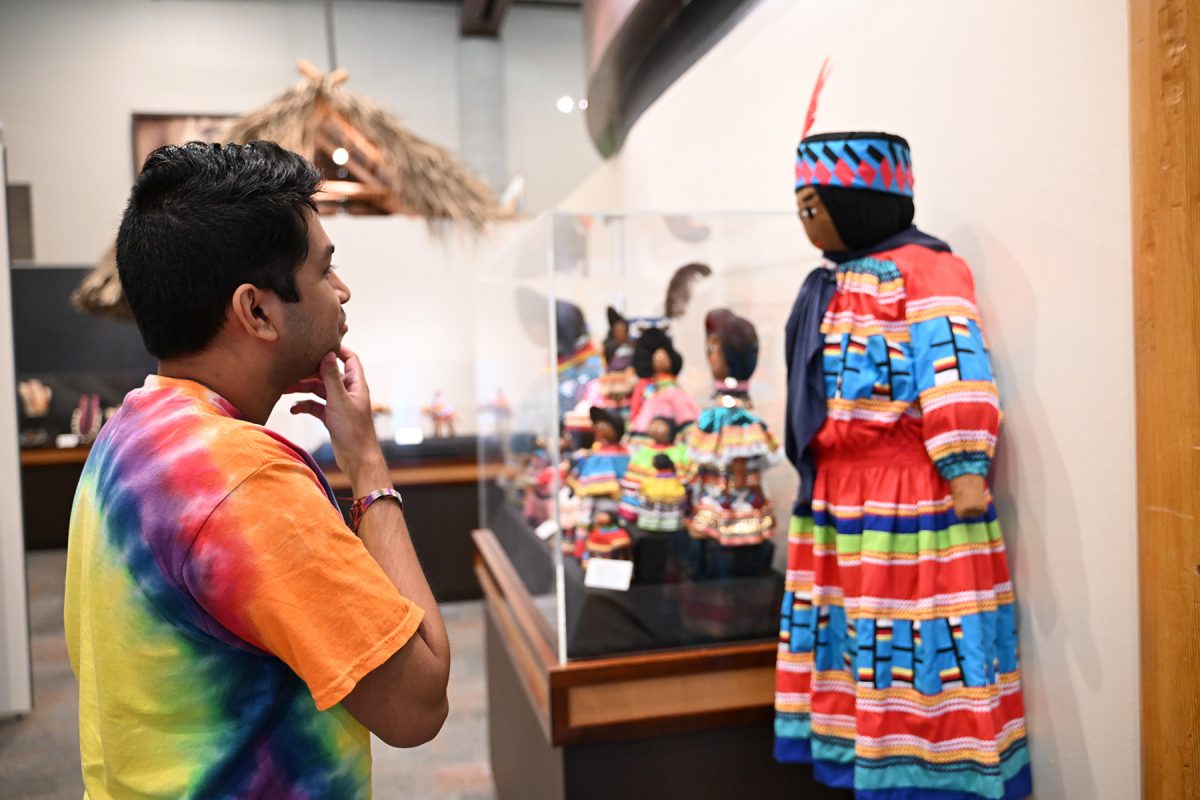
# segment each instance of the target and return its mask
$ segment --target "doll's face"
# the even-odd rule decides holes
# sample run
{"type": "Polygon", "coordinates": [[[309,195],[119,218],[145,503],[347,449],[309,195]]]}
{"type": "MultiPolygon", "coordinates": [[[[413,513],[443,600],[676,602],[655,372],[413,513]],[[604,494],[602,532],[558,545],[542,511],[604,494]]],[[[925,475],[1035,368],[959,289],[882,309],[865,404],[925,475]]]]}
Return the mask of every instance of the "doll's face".
{"type": "Polygon", "coordinates": [[[728,376],[728,366],[724,354],[720,339],[715,334],[711,334],[707,337],[706,344],[706,352],[708,361],[713,377],[717,381],[724,381],[728,376]]]}
{"type": "Polygon", "coordinates": [[[607,421],[600,420],[593,423],[594,436],[596,440],[605,443],[613,443],[617,441],[616,429],[607,421]]]}
{"type": "Polygon", "coordinates": [[[665,348],[659,348],[652,354],[652,367],[655,373],[663,374],[667,374],[671,373],[671,361],[670,356],[665,348]]]}
{"type": "Polygon", "coordinates": [[[647,432],[656,444],[666,444],[670,442],[670,438],[671,432],[669,424],[663,419],[654,419],[647,428],[647,432]]]}
{"type": "Polygon", "coordinates": [[[844,252],[847,248],[836,229],[829,213],[815,188],[811,186],[805,186],[796,192],[796,197],[798,212],[806,233],[811,243],[820,250],[831,252],[844,252]]]}
{"type": "Polygon", "coordinates": [[[613,517],[609,511],[598,511],[593,518],[594,524],[599,527],[609,526],[613,524],[613,517]]]}
{"type": "Polygon", "coordinates": [[[617,320],[611,327],[611,333],[613,340],[619,344],[623,344],[628,342],[628,323],[623,320],[617,320]]]}

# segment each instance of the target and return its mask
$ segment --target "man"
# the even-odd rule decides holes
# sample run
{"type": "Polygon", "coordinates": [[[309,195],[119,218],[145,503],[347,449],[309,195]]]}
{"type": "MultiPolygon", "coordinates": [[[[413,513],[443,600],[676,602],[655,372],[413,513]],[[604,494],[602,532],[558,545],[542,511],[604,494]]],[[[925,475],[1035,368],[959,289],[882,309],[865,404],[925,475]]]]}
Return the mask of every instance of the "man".
{"type": "Polygon", "coordinates": [[[446,716],[449,651],[445,628],[411,545],[398,496],[378,493],[392,487],[373,429],[367,385],[358,358],[341,344],[349,290],[330,265],[333,250],[311,199],[322,179],[309,162],[266,141],[244,145],[173,145],[152,152],[134,186],[118,234],[117,258],[124,293],[159,372],[128,397],[95,443],[81,478],[71,521],[65,613],[69,655],[80,686],[80,733],[83,776],[88,798],[355,798],[370,795],[370,731],[393,746],[417,746],[436,735],[446,716]],[[357,536],[344,523],[328,485],[308,453],[262,426],[282,393],[303,390],[318,395],[291,408],[321,418],[356,497],[357,536]]]}

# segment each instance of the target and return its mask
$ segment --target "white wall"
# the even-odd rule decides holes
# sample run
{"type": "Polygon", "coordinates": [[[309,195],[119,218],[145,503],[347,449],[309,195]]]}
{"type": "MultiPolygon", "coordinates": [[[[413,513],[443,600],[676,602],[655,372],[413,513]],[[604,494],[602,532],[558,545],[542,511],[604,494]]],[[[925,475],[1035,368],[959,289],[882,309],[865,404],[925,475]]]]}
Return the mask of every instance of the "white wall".
{"type": "MultiPolygon", "coordinates": [[[[1021,608],[1021,639],[1034,780],[1038,798],[1125,799],[1139,796],[1135,489],[1126,1],[1118,0],[1016,0],[1005,4],[981,3],[764,0],[747,19],[666,93],[635,126],[618,159],[584,183],[568,202],[575,207],[792,209],[792,162],[811,87],[825,54],[834,65],[814,131],[881,129],[904,134],[913,145],[918,225],[948,240],[974,269],[1007,414],[994,479],[1021,608]]],[[[783,292],[797,291],[801,270],[783,292]]]]}
{"type": "MultiPolygon", "coordinates": [[[[471,297],[473,278],[529,223],[520,221],[496,225],[482,235],[457,227],[433,229],[420,220],[406,217],[373,218],[338,216],[322,218],[325,229],[336,248],[334,262],[352,292],[346,308],[349,330],[344,343],[361,356],[374,402],[389,406],[393,412],[386,424],[393,429],[418,426],[429,436],[432,424],[420,412],[438,390],[457,413],[459,433],[476,431],[477,401],[475,382],[475,330],[471,297]]],[[[311,449],[329,438],[318,420],[289,415],[290,401],[278,405],[268,424],[295,442],[311,449]]],[[[494,388],[480,388],[485,402],[494,388]]]]}
{"type": "MultiPolygon", "coordinates": [[[[5,336],[0,345],[0,644],[0,717],[29,712],[32,705],[32,696],[23,529],[21,503],[14,355],[11,341],[5,336]]],[[[12,326],[6,198],[0,193],[0,327],[0,331],[7,332],[12,326]]],[[[4,184],[6,150],[0,129],[0,185],[4,184]]]]}
{"type": "MultiPolygon", "coordinates": [[[[304,57],[323,68],[327,66],[323,4],[312,0],[41,0],[34,2],[0,2],[0,120],[8,131],[10,181],[32,184],[35,256],[41,263],[88,263],[99,257],[113,233],[134,175],[131,145],[131,113],[243,113],[268,102],[297,80],[296,61],[304,57]]],[[[419,134],[457,152],[460,142],[458,107],[458,10],[456,4],[338,0],[334,8],[338,62],[350,71],[349,88],[377,100],[419,134]]],[[[553,105],[561,94],[577,94],[583,81],[582,24],[578,10],[521,8],[512,11],[504,32],[509,172],[526,171],[529,185],[527,210],[536,211],[560,198],[599,162],[587,142],[579,113],[561,115],[553,105]]]]}

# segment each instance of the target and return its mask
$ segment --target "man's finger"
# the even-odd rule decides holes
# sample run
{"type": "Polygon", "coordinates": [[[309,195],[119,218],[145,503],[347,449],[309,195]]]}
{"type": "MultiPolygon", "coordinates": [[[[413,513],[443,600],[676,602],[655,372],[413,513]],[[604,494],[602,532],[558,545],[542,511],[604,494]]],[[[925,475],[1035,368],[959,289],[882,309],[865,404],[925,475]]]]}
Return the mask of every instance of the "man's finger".
{"type": "Polygon", "coordinates": [[[359,392],[365,385],[365,376],[359,356],[347,347],[343,346],[339,350],[338,355],[345,365],[344,383],[348,392],[359,392]]]}
{"type": "Polygon", "coordinates": [[[326,398],[331,397],[339,393],[344,395],[346,390],[342,382],[342,377],[338,370],[337,357],[332,351],[325,354],[320,363],[320,373],[324,385],[326,398]]]}
{"type": "Polygon", "coordinates": [[[326,409],[323,403],[312,400],[307,400],[294,403],[290,408],[290,413],[294,415],[307,414],[312,416],[324,422],[326,409]]]}
{"type": "Polygon", "coordinates": [[[284,394],[301,394],[308,393],[317,395],[323,398],[325,397],[325,388],[323,380],[319,375],[301,380],[284,391],[284,394]]]}

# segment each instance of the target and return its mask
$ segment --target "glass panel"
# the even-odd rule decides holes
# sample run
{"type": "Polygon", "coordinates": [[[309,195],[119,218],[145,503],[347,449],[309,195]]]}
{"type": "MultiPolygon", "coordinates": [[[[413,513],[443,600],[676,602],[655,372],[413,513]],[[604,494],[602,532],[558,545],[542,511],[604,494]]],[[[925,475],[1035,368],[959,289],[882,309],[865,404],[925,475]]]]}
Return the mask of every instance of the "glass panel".
{"type": "MultiPolygon", "coordinates": [[[[528,586],[554,618],[562,658],[575,659],[734,641],[774,638],[786,559],[786,526],[796,487],[795,473],[782,456],[786,378],[783,357],[784,326],[803,276],[812,267],[810,250],[793,214],[682,214],[556,214],[540,218],[477,284],[479,391],[502,385],[511,404],[506,430],[497,429],[508,477],[481,491],[482,517],[502,541],[528,586]],[[671,372],[671,348],[683,362],[675,380],[614,370],[635,354],[604,342],[610,331],[610,308],[626,321],[632,335],[654,326],[665,330],[671,341],[659,356],[671,372]],[[585,587],[586,565],[592,557],[633,558],[633,580],[628,592],[585,587]],[[739,376],[746,370],[751,332],[757,336],[757,366],[748,383],[715,386],[709,351],[731,357],[739,376]],[[625,430],[619,446],[594,442],[609,436],[589,415],[594,404],[619,417],[625,430]],[[674,442],[652,443],[649,432],[664,436],[666,423],[647,424],[653,416],[673,416],[685,424],[701,411],[702,432],[683,426],[674,442]],[[705,275],[677,283],[675,308],[667,309],[668,288],[684,266],[705,275]],[[712,340],[706,330],[706,315],[723,307],[740,319],[722,316],[712,340]],[[636,409],[622,408],[621,392],[629,392],[636,409]]],[[[635,359],[640,369],[654,361],[648,350],[635,359]]]]}

